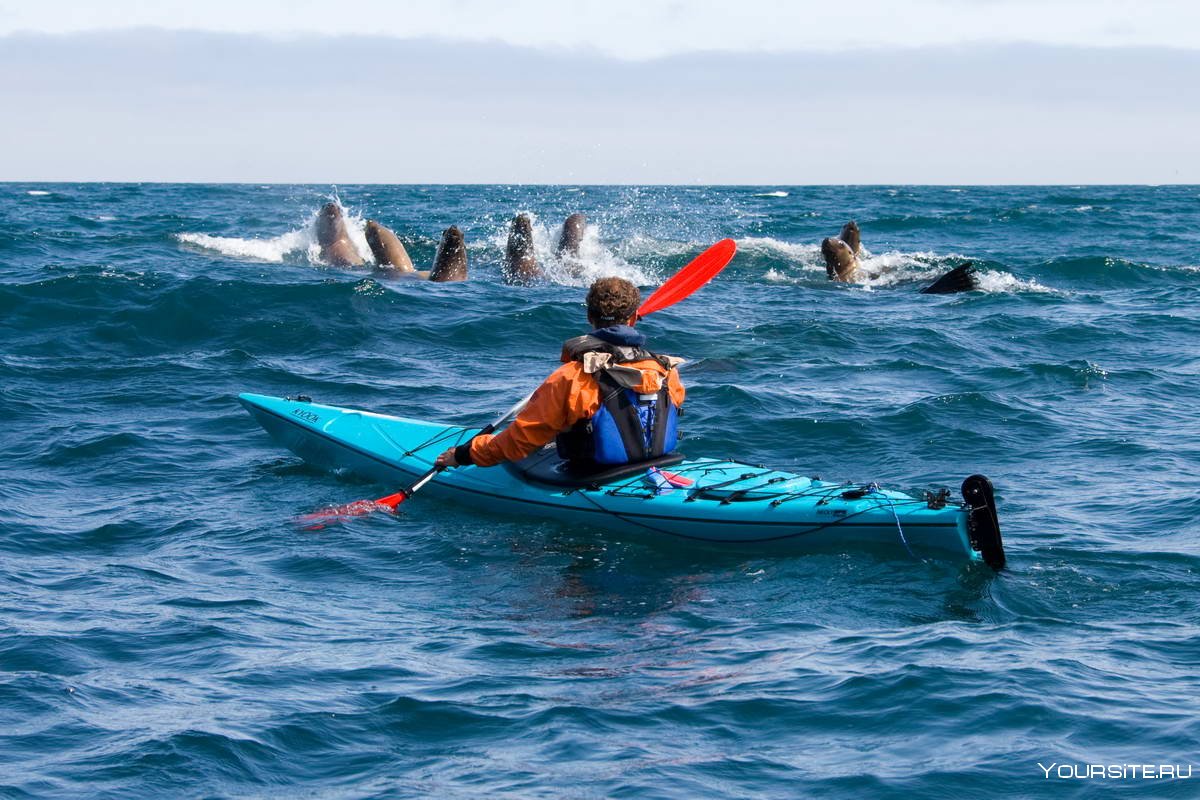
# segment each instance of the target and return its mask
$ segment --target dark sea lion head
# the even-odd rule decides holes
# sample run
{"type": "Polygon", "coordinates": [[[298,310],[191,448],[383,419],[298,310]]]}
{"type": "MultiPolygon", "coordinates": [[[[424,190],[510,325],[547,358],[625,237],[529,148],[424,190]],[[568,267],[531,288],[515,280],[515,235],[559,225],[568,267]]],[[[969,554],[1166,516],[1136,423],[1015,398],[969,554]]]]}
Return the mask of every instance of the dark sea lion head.
{"type": "Polygon", "coordinates": [[[821,241],[821,253],[825,261],[827,266],[832,263],[836,263],[837,257],[837,247],[835,242],[839,241],[832,237],[827,237],[821,241]]]}
{"type": "Polygon", "coordinates": [[[821,252],[826,264],[827,274],[830,280],[848,282],[854,280],[857,269],[857,261],[848,244],[840,239],[831,237],[821,241],[821,252]]]}
{"type": "Polygon", "coordinates": [[[506,282],[514,284],[527,284],[541,277],[542,273],[538,266],[534,248],[534,239],[531,220],[527,214],[522,213],[515,216],[511,222],[509,236],[507,242],[504,269],[504,275],[506,282]]]}
{"type": "Polygon", "coordinates": [[[373,251],[380,246],[380,231],[382,227],[376,220],[367,220],[365,227],[365,236],[373,251]]]}
{"type": "Polygon", "coordinates": [[[325,204],[318,213],[316,224],[317,241],[324,245],[338,239],[344,232],[344,221],[342,209],[335,203],[330,202],[325,204]]]}
{"type": "Polygon", "coordinates": [[[582,213],[577,212],[568,216],[564,222],[556,250],[559,255],[578,255],[579,247],[585,234],[587,223],[586,216],[582,213]]]}
{"type": "Polygon", "coordinates": [[[510,224],[509,250],[511,255],[514,245],[524,248],[531,248],[533,244],[533,235],[531,219],[527,214],[522,213],[515,216],[510,224]]]}
{"type": "Polygon", "coordinates": [[[453,225],[444,231],[441,243],[441,247],[445,249],[450,253],[456,253],[457,251],[465,249],[465,239],[460,229],[453,225]]]}
{"type": "Polygon", "coordinates": [[[861,252],[861,236],[859,227],[853,219],[846,223],[841,232],[839,238],[847,244],[856,256],[861,252]]]}
{"type": "Polygon", "coordinates": [[[461,281],[467,279],[467,257],[464,237],[460,229],[456,226],[452,226],[444,231],[435,259],[433,268],[430,272],[429,280],[438,282],[461,281]]]}

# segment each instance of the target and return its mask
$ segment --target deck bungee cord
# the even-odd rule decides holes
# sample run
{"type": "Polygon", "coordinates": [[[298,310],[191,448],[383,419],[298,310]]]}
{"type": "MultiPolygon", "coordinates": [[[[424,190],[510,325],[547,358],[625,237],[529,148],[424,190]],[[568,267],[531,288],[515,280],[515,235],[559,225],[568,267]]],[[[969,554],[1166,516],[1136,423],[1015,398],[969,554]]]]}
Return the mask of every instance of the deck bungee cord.
{"type": "MultiPolygon", "coordinates": [[[[776,537],[755,540],[765,542],[796,538],[818,533],[839,526],[872,510],[868,508],[853,513],[849,513],[835,520],[800,531],[793,532],[776,537]]],[[[581,490],[580,496],[600,510],[621,520],[653,532],[679,538],[697,538],[667,530],[633,519],[628,518],[620,513],[604,506],[592,496],[581,490]]],[[[888,505],[891,506],[902,544],[911,557],[926,564],[928,560],[917,556],[910,547],[901,527],[898,515],[889,499],[888,505]]]]}
{"type": "MultiPolygon", "coordinates": [[[[764,482],[740,488],[724,497],[706,497],[713,491],[766,475],[773,475],[777,470],[761,468],[760,473],[747,473],[707,486],[697,482],[684,503],[707,499],[723,505],[745,501],[756,503],[769,500],[773,509],[788,501],[809,497],[822,497],[816,505],[825,505],[835,498],[850,499],[865,499],[877,494],[882,499],[875,502],[886,504],[893,517],[901,544],[912,559],[928,565],[929,561],[914,553],[900,521],[896,500],[884,493],[877,482],[866,483],[848,492],[846,486],[856,486],[852,481],[829,487],[811,487],[818,479],[798,479],[797,475],[777,474],[764,482]],[[762,493],[762,489],[785,481],[809,480],[810,488],[803,491],[762,493]],[[751,498],[749,494],[760,494],[751,498]]],[[[637,475],[603,492],[611,497],[633,497],[650,500],[664,493],[664,489],[645,486],[642,475],[637,475]]],[[[563,494],[578,493],[597,509],[656,533],[670,535],[670,531],[665,531],[648,524],[623,517],[619,512],[608,509],[587,493],[600,491],[599,487],[585,487],[566,488],[563,494]]],[[[404,453],[407,457],[454,437],[459,444],[467,436],[463,429],[448,428],[404,453]]],[[[728,468],[691,465],[673,470],[673,475],[702,478],[715,473],[723,473],[728,468]]],[[[926,493],[930,497],[923,499],[913,498],[901,501],[901,505],[926,505],[933,507],[936,502],[946,503],[948,491],[942,489],[943,494],[926,493]]],[[[863,510],[791,536],[801,536],[829,528],[862,515],[863,510]]],[[[725,463],[740,464],[732,458],[725,463]]],[[[671,487],[667,492],[677,491],[678,487],[671,487]]]]}
{"type": "MultiPolygon", "coordinates": [[[[936,494],[927,491],[926,497],[898,501],[883,492],[877,482],[859,485],[849,482],[828,486],[813,486],[819,479],[800,477],[765,468],[758,472],[747,472],[714,484],[705,485],[698,482],[713,473],[725,473],[729,468],[725,466],[688,465],[672,470],[674,475],[691,478],[696,481],[694,488],[684,490],[689,495],[684,502],[703,500],[715,501],[722,505],[738,502],[769,502],[770,508],[777,508],[784,503],[802,498],[819,497],[817,505],[826,505],[835,498],[862,500],[877,495],[876,503],[886,504],[892,515],[900,542],[910,557],[923,563],[929,562],[914,552],[904,532],[897,505],[941,507],[948,501],[949,490],[942,489],[936,494]],[[810,485],[806,490],[763,493],[764,488],[794,480],[808,480],[810,485]],[[714,491],[768,475],[774,475],[763,482],[739,488],[724,496],[710,496],[714,491]]],[[[620,513],[607,508],[586,493],[600,491],[609,496],[634,497],[648,501],[664,493],[664,489],[645,486],[644,475],[638,474],[607,489],[596,486],[572,487],[564,490],[563,494],[577,493],[598,509],[621,519],[625,519],[620,513]]],[[[421,451],[453,440],[457,444],[469,438],[465,429],[448,426],[443,430],[406,450],[381,430],[380,434],[392,442],[404,457],[412,457],[421,451]]],[[[843,516],[837,520],[811,529],[808,533],[814,533],[860,516],[865,510],[843,516]]],[[[646,523],[633,520],[626,521],[657,533],[669,533],[646,523]]],[[[728,458],[724,463],[737,466],[741,463],[728,458]]],[[[684,487],[669,487],[666,492],[680,490],[684,487]]]]}

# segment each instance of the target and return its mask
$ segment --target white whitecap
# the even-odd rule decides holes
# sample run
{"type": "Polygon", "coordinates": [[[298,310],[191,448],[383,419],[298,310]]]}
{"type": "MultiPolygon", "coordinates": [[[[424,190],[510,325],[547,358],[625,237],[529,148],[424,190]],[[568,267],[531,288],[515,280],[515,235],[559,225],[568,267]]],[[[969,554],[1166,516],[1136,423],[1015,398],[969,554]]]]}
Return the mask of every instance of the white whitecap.
{"type": "Polygon", "coordinates": [[[1007,271],[977,271],[977,278],[979,285],[979,290],[988,293],[1010,293],[1023,292],[1057,294],[1062,294],[1059,291],[1041,284],[1034,279],[1023,280],[1007,271]]]}
{"type": "Polygon", "coordinates": [[[797,243],[788,242],[769,237],[746,237],[736,241],[739,249],[748,253],[759,253],[786,260],[796,267],[819,269],[823,274],[825,270],[819,244],[797,243]]]}
{"type": "MultiPolygon", "coordinates": [[[[230,258],[252,260],[273,263],[281,263],[290,255],[302,253],[309,262],[316,264],[323,263],[320,258],[320,246],[316,238],[315,225],[319,212],[318,208],[302,226],[275,237],[224,237],[201,233],[183,233],[175,235],[178,241],[217,252],[230,258]]],[[[359,214],[342,208],[348,237],[358,253],[365,263],[374,263],[365,236],[365,219],[359,214]]]]}
{"type": "MultiPolygon", "coordinates": [[[[598,278],[612,276],[622,277],[640,285],[653,285],[659,280],[639,266],[626,260],[632,254],[628,249],[629,242],[622,243],[620,253],[601,242],[600,225],[589,220],[580,243],[578,256],[568,255],[560,256],[555,252],[561,231],[561,223],[547,225],[532,212],[524,211],[530,219],[533,234],[535,258],[546,278],[553,283],[570,286],[588,286],[598,278]]],[[[510,225],[508,220],[489,237],[488,244],[502,252],[506,249],[510,225]]],[[[642,257],[651,254],[644,251],[634,254],[642,257]]]]}
{"type": "MultiPolygon", "coordinates": [[[[967,261],[970,257],[960,254],[939,254],[931,252],[888,251],[877,255],[864,247],[860,253],[858,278],[852,285],[869,290],[894,286],[919,287],[930,284],[950,270],[955,262],[967,261]]],[[[769,237],[749,237],[737,241],[739,250],[748,253],[756,252],[787,262],[787,268],[771,267],[763,275],[763,280],[772,283],[804,283],[826,279],[826,270],[819,245],[785,242],[769,237]]],[[[1024,292],[1053,293],[1057,291],[1032,280],[1023,280],[1005,271],[977,270],[978,290],[987,293],[1005,293],[1024,292]]]]}

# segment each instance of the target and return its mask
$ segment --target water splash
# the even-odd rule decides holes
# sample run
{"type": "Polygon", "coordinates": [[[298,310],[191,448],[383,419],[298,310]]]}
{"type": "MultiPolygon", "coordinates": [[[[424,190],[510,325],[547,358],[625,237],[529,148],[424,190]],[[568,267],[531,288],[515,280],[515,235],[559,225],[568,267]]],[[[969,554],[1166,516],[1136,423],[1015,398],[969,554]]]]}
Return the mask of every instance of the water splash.
{"type": "MultiPolygon", "coordinates": [[[[277,236],[263,238],[229,237],[198,233],[181,233],[174,236],[179,242],[212,251],[234,259],[273,263],[281,263],[296,258],[302,258],[313,265],[324,265],[316,235],[316,222],[320,211],[317,207],[299,227],[277,236]]],[[[356,251],[366,264],[375,264],[365,237],[366,219],[358,212],[343,206],[335,196],[330,199],[342,208],[347,234],[356,251]]]]}
{"type": "MultiPolygon", "coordinates": [[[[578,255],[565,254],[560,256],[556,251],[562,223],[548,224],[532,211],[523,211],[530,219],[533,233],[535,257],[547,280],[560,285],[585,287],[600,277],[616,276],[625,278],[639,285],[650,285],[658,282],[657,278],[646,269],[629,261],[607,246],[601,239],[600,225],[589,220],[579,247],[578,255]]],[[[506,248],[509,232],[509,220],[502,225],[487,238],[488,247],[497,251],[501,259],[506,248]]],[[[644,251],[638,254],[645,257],[648,253],[644,251]]]]}

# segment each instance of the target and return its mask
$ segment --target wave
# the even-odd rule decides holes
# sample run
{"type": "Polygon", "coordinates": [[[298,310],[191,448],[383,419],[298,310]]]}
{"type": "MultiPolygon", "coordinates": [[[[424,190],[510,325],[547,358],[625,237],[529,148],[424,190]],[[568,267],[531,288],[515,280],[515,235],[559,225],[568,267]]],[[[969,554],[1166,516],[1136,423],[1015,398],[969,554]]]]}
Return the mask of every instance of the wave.
{"type": "MultiPolygon", "coordinates": [[[[320,247],[316,234],[316,225],[320,211],[320,207],[314,209],[299,227],[274,237],[252,237],[220,236],[196,232],[178,233],[174,238],[181,243],[216,252],[235,259],[272,263],[280,263],[295,259],[303,260],[314,265],[328,265],[321,258],[320,247]]],[[[367,217],[343,204],[337,197],[333,196],[327,199],[337,204],[342,211],[348,237],[360,258],[368,265],[376,264],[365,236],[367,217]]]]}
{"type": "MultiPolygon", "coordinates": [[[[890,251],[876,255],[864,247],[859,259],[859,279],[851,285],[869,290],[916,283],[930,283],[971,257],[960,254],[943,255],[930,252],[912,252],[890,251]]],[[[807,284],[811,282],[829,283],[819,245],[785,242],[769,237],[750,237],[738,241],[741,252],[751,261],[758,259],[764,270],[761,274],[763,279],[771,283],[807,284]]],[[[987,293],[1015,293],[1020,292],[1053,293],[1057,290],[1044,286],[1035,279],[1024,279],[1004,270],[987,268],[976,270],[980,291],[987,293]]]]}
{"type": "Polygon", "coordinates": [[[781,198],[788,197],[790,193],[786,191],[778,190],[780,191],[774,191],[754,194],[755,197],[774,197],[781,198]]]}
{"type": "Polygon", "coordinates": [[[787,242],[771,237],[745,237],[737,240],[740,255],[761,255],[788,260],[798,266],[816,265],[820,262],[820,269],[824,274],[824,266],[820,259],[820,244],[807,244],[787,242]]]}
{"type": "MultiPolygon", "coordinates": [[[[1092,289],[1157,285],[1167,276],[1191,282],[1192,277],[1200,268],[1193,264],[1152,264],[1103,255],[1060,257],[1034,265],[1030,276],[1019,276],[997,264],[964,253],[891,250],[877,254],[864,247],[859,259],[860,277],[853,285],[869,290],[917,282],[931,282],[965,261],[975,262],[980,291],[993,294],[1014,293],[1062,294],[1068,290],[1051,285],[1055,283],[1080,284],[1092,289]]],[[[788,242],[768,237],[749,237],[739,240],[739,257],[735,262],[758,270],[764,280],[774,283],[804,283],[827,280],[824,262],[819,245],[788,242]]]]}
{"type": "MultiPolygon", "coordinates": [[[[270,263],[282,263],[290,257],[301,257],[313,264],[323,264],[316,235],[316,223],[319,213],[317,208],[301,226],[278,236],[267,238],[224,237],[201,233],[177,233],[175,238],[182,243],[213,251],[232,258],[270,263]]],[[[367,263],[374,263],[365,235],[366,220],[360,215],[343,208],[348,236],[360,256],[367,263]]]]}
{"type": "Polygon", "coordinates": [[[315,240],[308,229],[299,229],[279,236],[267,239],[251,239],[236,237],[222,237],[199,233],[185,233],[177,235],[178,241],[213,251],[233,258],[254,260],[272,263],[282,263],[289,254],[302,252],[312,260],[316,253],[309,255],[309,248],[315,246],[315,240]]]}
{"type": "Polygon", "coordinates": [[[1157,265],[1109,256],[1086,256],[1082,257],[1063,257],[1044,262],[1038,267],[1039,272],[1052,275],[1059,279],[1084,283],[1094,288],[1158,284],[1165,275],[1175,275],[1189,280],[1196,267],[1185,265],[1157,265]]]}
{"type": "MultiPolygon", "coordinates": [[[[855,284],[867,289],[882,288],[917,282],[931,283],[951,269],[971,259],[962,255],[943,256],[928,252],[909,253],[892,251],[873,257],[866,250],[860,260],[860,270],[866,275],[855,284]]],[[[1035,279],[1022,279],[1009,272],[997,269],[976,268],[977,291],[990,294],[1025,293],[1056,293],[1057,290],[1044,286],[1035,279]]]]}

